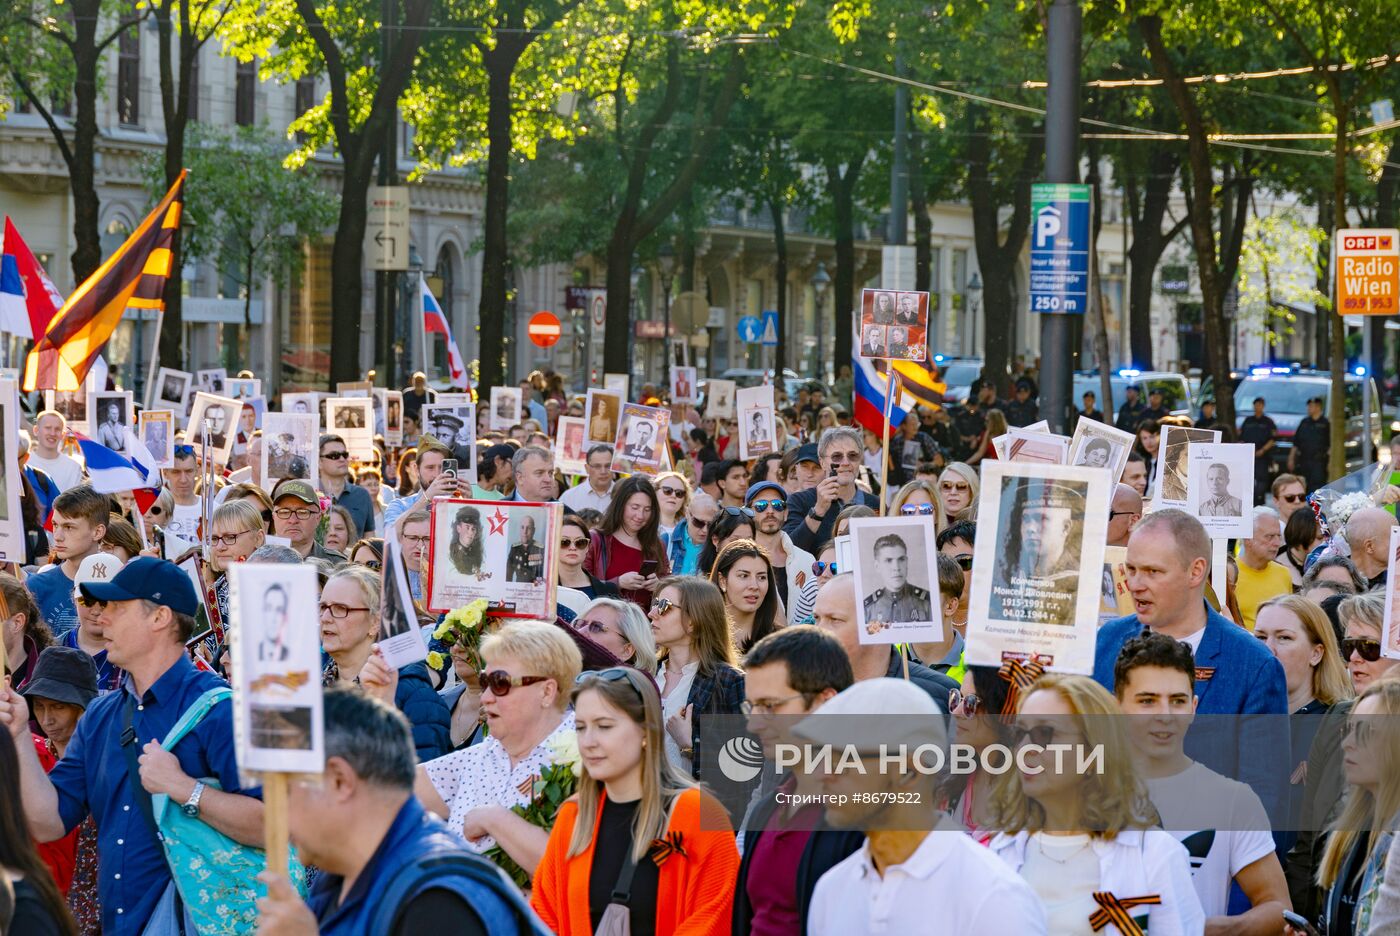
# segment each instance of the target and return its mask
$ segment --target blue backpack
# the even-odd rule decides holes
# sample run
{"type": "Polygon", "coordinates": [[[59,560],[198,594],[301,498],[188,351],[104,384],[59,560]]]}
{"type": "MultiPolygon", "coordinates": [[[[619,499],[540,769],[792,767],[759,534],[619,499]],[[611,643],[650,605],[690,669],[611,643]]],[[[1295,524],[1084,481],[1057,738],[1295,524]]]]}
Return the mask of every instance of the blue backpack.
{"type": "MultiPolygon", "coordinates": [[[[255,877],[266,868],[265,850],[237,842],[196,817],[189,817],[164,794],[149,796],[140,785],[135,743],[125,746],[132,789],[140,807],[155,828],[186,913],[194,923],[199,936],[246,936],[255,932],[258,924],[257,900],[267,890],[255,877]]],[[[232,696],[232,689],[224,685],[205,691],[183,714],[161,743],[169,752],[220,702],[232,696]]],[[[293,849],[289,851],[288,878],[303,898],[306,893],[306,874],[293,849]]],[[[221,789],[216,779],[200,777],[209,789],[221,789]]],[[[124,728],[131,732],[131,710],[128,706],[124,728]]]]}
{"type": "Polygon", "coordinates": [[[427,887],[447,889],[463,898],[481,919],[487,931],[495,936],[552,936],[513,883],[500,868],[482,857],[457,849],[443,849],[422,855],[396,871],[376,898],[377,906],[370,917],[369,934],[390,934],[403,906],[427,887]]]}

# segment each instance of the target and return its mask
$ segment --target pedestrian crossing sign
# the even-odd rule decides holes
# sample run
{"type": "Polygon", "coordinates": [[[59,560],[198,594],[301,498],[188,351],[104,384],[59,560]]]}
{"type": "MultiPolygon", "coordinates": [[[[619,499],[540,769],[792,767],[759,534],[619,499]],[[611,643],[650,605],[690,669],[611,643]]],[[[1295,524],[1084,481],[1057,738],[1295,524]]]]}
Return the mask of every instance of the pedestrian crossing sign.
{"type": "Polygon", "coordinates": [[[778,343],[778,329],[777,312],[772,310],[765,310],[762,314],[762,330],[761,345],[768,347],[776,347],[778,343]]]}

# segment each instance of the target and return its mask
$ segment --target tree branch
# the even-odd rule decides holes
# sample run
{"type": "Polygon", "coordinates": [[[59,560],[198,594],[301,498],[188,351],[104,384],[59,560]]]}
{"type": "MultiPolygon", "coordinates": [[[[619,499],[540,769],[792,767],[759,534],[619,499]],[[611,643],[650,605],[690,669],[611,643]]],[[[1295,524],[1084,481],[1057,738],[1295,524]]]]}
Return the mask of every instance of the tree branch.
{"type": "Polygon", "coordinates": [[[11,73],[16,83],[47,125],[71,174],[74,170],[75,157],[72,150],[61,129],[53,116],[40,100],[18,69],[11,66],[11,73]]]}

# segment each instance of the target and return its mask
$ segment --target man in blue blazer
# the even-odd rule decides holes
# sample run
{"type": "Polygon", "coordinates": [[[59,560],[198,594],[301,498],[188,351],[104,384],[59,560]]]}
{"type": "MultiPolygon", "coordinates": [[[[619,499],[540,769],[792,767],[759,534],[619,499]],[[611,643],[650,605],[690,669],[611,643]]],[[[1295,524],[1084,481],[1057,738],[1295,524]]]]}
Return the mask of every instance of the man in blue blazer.
{"type": "Polygon", "coordinates": [[[1289,741],[1286,718],[1259,717],[1289,715],[1284,671],[1274,655],[1248,631],[1208,607],[1203,594],[1210,567],[1211,541],[1199,520],[1179,509],[1166,509],[1145,515],[1132,532],[1127,549],[1127,580],[1137,613],[1107,622],[1097,633],[1094,678],[1112,692],[1114,688],[1114,664],[1124,643],[1147,628],[1191,645],[1195,657],[1198,715],[1249,717],[1199,719],[1187,736],[1186,753],[1211,769],[1250,785],[1269,811],[1276,829],[1286,817],[1289,741]]]}

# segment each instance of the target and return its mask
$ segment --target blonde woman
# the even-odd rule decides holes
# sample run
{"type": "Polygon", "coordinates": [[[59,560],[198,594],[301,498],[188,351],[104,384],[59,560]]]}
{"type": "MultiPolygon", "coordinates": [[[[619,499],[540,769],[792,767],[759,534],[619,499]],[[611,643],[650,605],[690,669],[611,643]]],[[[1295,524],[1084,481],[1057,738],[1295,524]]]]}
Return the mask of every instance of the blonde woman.
{"type": "Polygon", "coordinates": [[[1362,936],[1381,931],[1372,928],[1372,914],[1382,883],[1389,877],[1393,886],[1396,869],[1389,868],[1386,860],[1396,836],[1397,819],[1400,815],[1400,731],[1395,728],[1400,711],[1400,681],[1390,678],[1375,681],[1360,694],[1348,718],[1342,739],[1343,768],[1349,789],[1342,811],[1327,839],[1316,880],[1327,891],[1322,911],[1323,931],[1330,936],[1362,936]]]}
{"type": "Polygon", "coordinates": [[[560,936],[587,936],[599,932],[649,932],[664,936],[680,933],[708,934],[729,933],[739,854],[721,808],[665,756],[662,704],[653,682],[636,669],[621,667],[580,675],[572,692],[583,771],[576,796],[561,806],[533,881],[531,904],[549,929],[560,936]],[[636,868],[626,887],[619,882],[629,865],[636,868]]]}
{"type": "Polygon", "coordinates": [[[954,462],[948,465],[939,477],[938,488],[939,502],[941,506],[941,529],[961,519],[976,521],[977,502],[980,495],[980,477],[978,471],[966,463],[954,462]]]}
{"type": "Polygon", "coordinates": [[[1133,767],[1130,745],[1115,700],[1102,686],[1085,676],[1049,674],[1016,694],[1011,737],[1016,749],[1030,742],[1036,748],[1019,752],[1017,768],[1001,775],[993,791],[991,828],[1002,829],[989,846],[1033,887],[1045,907],[1049,933],[1084,936],[1106,930],[1093,927],[1089,919],[1103,907],[1101,896],[1109,893],[1120,901],[1155,895],[1160,902],[1132,906],[1131,916],[1147,918],[1141,928],[1155,936],[1197,936],[1204,931],[1205,916],[1192,882],[1187,852],[1171,834],[1156,827],[1158,818],[1133,767]],[[1064,744],[1102,751],[1102,770],[1077,773],[1072,756],[1064,759],[1065,770],[1058,770],[1056,758],[1045,747],[1064,744]]]}
{"type": "Polygon", "coordinates": [[[510,808],[530,802],[531,784],[543,766],[553,762],[552,744],[569,736],[575,727],[568,694],[583,664],[579,649],[565,631],[550,622],[513,621],[483,639],[480,649],[483,670],[476,675],[483,689],[481,697],[488,737],[479,743],[420,765],[414,791],[427,810],[440,816],[474,848],[483,851],[497,844],[525,871],[532,874],[545,850],[548,834],[515,814],[510,808]]]}
{"type": "Polygon", "coordinates": [[[228,621],[228,569],[234,564],[245,561],[252,552],[264,544],[266,536],[261,514],[254,502],[247,499],[224,503],[214,511],[211,522],[209,567],[217,575],[214,584],[222,621],[228,621]]]}
{"type": "MultiPolygon", "coordinates": [[[[890,503],[889,515],[894,516],[932,516],[941,519],[937,486],[930,480],[915,480],[907,483],[898,489],[890,503]]],[[[940,529],[946,524],[937,521],[940,529]]]]}
{"type": "Polygon", "coordinates": [[[664,541],[669,539],[671,533],[679,523],[685,522],[686,510],[690,502],[691,486],[685,476],[675,470],[658,474],[654,479],[659,509],[659,519],[658,532],[664,541]]]}

